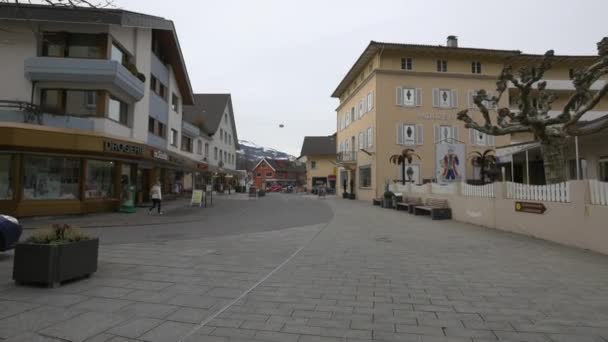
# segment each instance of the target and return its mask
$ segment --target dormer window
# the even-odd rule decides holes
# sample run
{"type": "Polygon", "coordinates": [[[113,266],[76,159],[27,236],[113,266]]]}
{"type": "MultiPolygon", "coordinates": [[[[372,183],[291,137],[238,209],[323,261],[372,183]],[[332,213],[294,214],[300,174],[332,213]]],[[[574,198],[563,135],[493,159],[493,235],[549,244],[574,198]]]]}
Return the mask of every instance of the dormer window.
{"type": "Polygon", "coordinates": [[[440,72],[447,72],[447,61],[445,60],[437,60],[437,71],[440,72]]]}
{"type": "Polygon", "coordinates": [[[481,62],[477,62],[472,62],[471,65],[471,70],[473,74],[481,74],[482,72],[481,66],[481,62]]]}
{"type": "Polygon", "coordinates": [[[412,70],[413,65],[412,62],[412,58],[401,58],[401,69],[404,70],[408,70],[408,71],[412,70]]]}

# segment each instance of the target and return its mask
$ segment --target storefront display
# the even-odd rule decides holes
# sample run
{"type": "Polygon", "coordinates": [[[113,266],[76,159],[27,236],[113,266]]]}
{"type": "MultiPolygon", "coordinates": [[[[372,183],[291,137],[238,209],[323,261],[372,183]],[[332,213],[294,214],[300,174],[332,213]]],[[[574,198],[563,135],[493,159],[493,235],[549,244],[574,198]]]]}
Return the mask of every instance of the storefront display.
{"type": "Polygon", "coordinates": [[[12,155],[0,155],[0,200],[8,200],[12,199],[11,173],[12,155]]]}
{"type": "Polygon", "coordinates": [[[23,197],[27,200],[69,199],[78,199],[78,190],[80,166],[79,159],[53,156],[24,156],[24,174],[23,197]]]}
{"type": "Polygon", "coordinates": [[[114,177],[115,163],[111,161],[87,160],[86,163],[86,174],[85,189],[84,193],[85,199],[108,199],[115,198],[114,189],[114,177]]]}

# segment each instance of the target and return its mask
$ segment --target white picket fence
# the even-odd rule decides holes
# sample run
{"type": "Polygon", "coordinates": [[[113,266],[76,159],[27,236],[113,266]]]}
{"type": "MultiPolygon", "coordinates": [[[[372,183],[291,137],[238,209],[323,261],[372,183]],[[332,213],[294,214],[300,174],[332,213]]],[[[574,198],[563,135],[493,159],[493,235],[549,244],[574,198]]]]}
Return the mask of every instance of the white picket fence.
{"type": "Polygon", "coordinates": [[[413,193],[420,193],[422,194],[429,193],[430,189],[430,183],[426,183],[426,184],[419,185],[411,184],[410,187],[410,192],[413,193]]]}
{"type": "Polygon", "coordinates": [[[589,180],[591,203],[594,205],[604,205],[604,206],[608,205],[608,182],[602,182],[598,180],[589,180]]]}
{"type": "Polygon", "coordinates": [[[495,189],[494,184],[477,185],[473,185],[465,183],[461,183],[461,193],[463,196],[474,197],[495,198],[495,189]]]}
{"type": "Polygon", "coordinates": [[[522,200],[544,201],[555,202],[570,202],[570,186],[569,182],[547,185],[530,185],[517,183],[507,182],[507,198],[511,199],[522,200]]]}

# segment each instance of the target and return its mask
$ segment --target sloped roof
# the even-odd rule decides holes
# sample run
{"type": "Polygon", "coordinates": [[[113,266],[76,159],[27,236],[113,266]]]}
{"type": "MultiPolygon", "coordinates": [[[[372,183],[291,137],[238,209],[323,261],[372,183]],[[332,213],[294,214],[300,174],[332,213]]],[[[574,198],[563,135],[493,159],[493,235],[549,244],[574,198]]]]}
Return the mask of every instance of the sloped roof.
{"type": "Polygon", "coordinates": [[[295,162],[285,159],[280,159],[262,158],[256,165],[253,169],[255,170],[262,162],[266,162],[272,168],[276,171],[287,172],[305,172],[307,167],[303,164],[299,164],[295,162]]]}
{"type": "Polygon", "coordinates": [[[184,106],[183,111],[183,119],[197,126],[209,135],[212,136],[217,132],[227,105],[234,136],[234,142],[238,148],[238,139],[234,116],[231,98],[231,94],[194,94],[195,105],[191,106],[184,106]]]}
{"type": "Polygon", "coordinates": [[[57,6],[2,2],[0,6],[0,19],[33,22],[53,22],[62,24],[69,23],[119,25],[125,27],[149,28],[158,34],[159,38],[166,46],[166,55],[168,63],[172,65],[175,73],[177,82],[184,104],[193,104],[193,93],[189,77],[173,21],[160,17],[120,9],[106,8],[96,8],[65,6],[57,6]]]}
{"type": "Polygon", "coordinates": [[[336,155],[336,138],[335,134],[330,136],[305,136],[300,155],[302,156],[309,155],[336,155]]]}

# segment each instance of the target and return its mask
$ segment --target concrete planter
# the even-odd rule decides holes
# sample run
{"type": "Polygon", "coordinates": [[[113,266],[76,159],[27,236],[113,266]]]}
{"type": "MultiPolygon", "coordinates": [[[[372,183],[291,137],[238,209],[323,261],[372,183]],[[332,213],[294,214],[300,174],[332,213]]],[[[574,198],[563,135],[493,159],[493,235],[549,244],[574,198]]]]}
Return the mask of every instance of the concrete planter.
{"type": "Polygon", "coordinates": [[[13,273],[13,279],[18,283],[37,283],[54,287],[62,282],[87,276],[97,271],[98,252],[99,240],[97,238],[88,240],[65,244],[52,245],[48,244],[18,243],[15,249],[13,273]]]}

